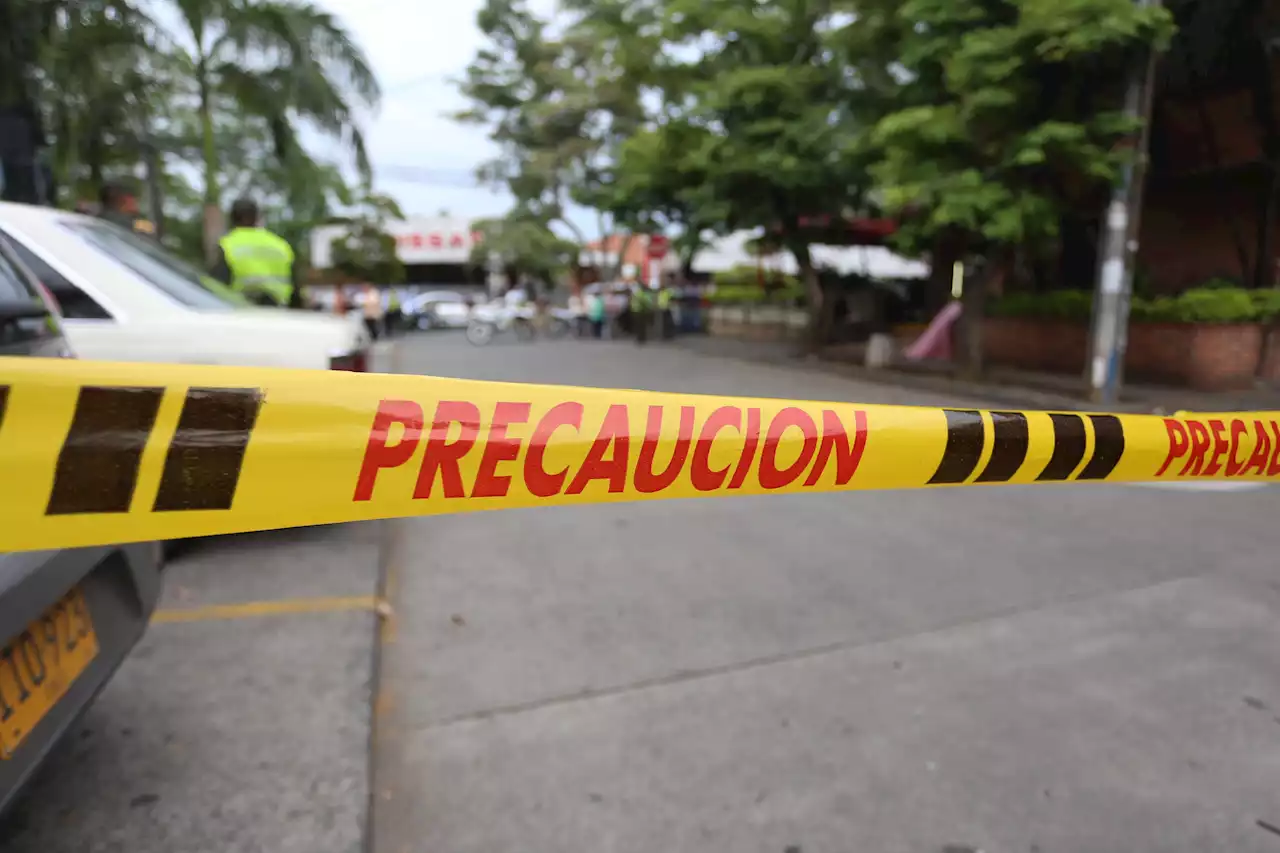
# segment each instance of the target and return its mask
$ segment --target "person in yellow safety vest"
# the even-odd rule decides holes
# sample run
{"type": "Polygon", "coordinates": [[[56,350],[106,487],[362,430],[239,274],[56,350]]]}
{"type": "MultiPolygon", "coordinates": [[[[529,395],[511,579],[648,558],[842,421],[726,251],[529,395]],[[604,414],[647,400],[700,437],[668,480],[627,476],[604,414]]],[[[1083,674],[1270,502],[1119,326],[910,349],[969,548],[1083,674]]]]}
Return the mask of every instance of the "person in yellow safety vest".
{"type": "Polygon", "coordinates": [[[662,339],[667,339],[671,337],[674,330],[674,325],[671,307],[672,289],[664,284],[658,291],[657,296],[658,318],[660,325],[660,334],[662,339]]]}
{"type": "Polygon", "coordinates": [[[632,328],[637,344],[643,344],[647,341],[649,332],[653,321],[653,297],[648,287],[642,283],[636,283],[632,290],[630,298],[630,308],[632,328]]]}
{"type": "Polygon", "coordinates": [[[399,328],[402,322],[402,313],[399,293],[395,287],[388,287],[388,301],[386,321],[385,323],[388,336],[393,335],[399,328]]]}
{"type": "Polygon", "coordinates": [[[261,226],[258,207],[252,200],[241,198],[233,203],[230,214],[232,229],[219,242],[219,255],[212,272],[214,277],[256,304],[277,307],[304,308],[298,271],[292,247],[282,238],[261,226]]]}

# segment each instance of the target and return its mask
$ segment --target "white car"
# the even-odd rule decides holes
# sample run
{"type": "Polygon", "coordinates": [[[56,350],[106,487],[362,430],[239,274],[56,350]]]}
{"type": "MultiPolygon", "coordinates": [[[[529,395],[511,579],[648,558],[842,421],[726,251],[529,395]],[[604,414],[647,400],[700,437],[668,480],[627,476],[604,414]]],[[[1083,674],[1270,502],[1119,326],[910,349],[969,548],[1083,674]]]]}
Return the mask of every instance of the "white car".
{"type": "Polygon", "coordinates": [[[466,296],[453,291],[428,291],[411,297],[402,303],[402,311],[407,321],[422,330],[437,328],[466,328],[470,314],[466,296]]]}
{"type": "Polygon", "coordinates": [[[0,202],[0,236],[59,303],[66,339],[79,358],[98,360],[331,369],[367,371],[370,337],[358,318],[341,318],[309,312],[255,307],[151,239],[105,221],[55,209],[0,202]]]}

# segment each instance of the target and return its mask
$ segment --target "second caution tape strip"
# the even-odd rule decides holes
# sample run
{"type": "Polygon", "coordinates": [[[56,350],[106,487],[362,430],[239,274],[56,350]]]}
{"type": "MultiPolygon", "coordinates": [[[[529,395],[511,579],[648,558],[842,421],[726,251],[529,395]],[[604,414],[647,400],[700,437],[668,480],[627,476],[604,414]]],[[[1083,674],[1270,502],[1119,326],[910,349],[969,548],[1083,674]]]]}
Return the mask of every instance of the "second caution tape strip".
{"type": "Polygon", "coordinates": [[[102,363],[18,358],[0,360],[0,552],[166,539],[381,518],[493,509],[687,497],[982,484],[1167,481],[1185,479],[1280,480],[1280,412],[1171,417],[925,408],[705,396],[339,372],[102,363]]]}

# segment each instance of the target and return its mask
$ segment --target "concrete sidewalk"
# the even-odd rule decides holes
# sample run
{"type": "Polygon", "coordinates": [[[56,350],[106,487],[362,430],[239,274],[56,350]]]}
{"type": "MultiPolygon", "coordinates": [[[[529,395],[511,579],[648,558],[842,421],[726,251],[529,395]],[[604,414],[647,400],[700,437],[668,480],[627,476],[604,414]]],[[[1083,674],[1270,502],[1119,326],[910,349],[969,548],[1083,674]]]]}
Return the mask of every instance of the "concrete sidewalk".
{"type": "MultiPolygon", "coordinates": [[[[875,369],[844,361],[805,356],[795,342],[759,342],[699,335],[676,338],[675,345],[703,354],[820,371],[860,381],[898,386],[903,388],[975,398],[1017,407],[1058,410],[1093,409],[1097,407],[1085,401],[1086,387],[1080,377],[991,368],[986,381],[976,382],[964,380],[937,366],[905,365],[893,368],[875,369]]],[[[1132,384],[1124,387],[1120,403],[1108,408],[1114,411],[1172,413],[1178,411],[1280,411],[1280,390],[1266,388],[1214,393],[1179,388],[1132,384]]]]}

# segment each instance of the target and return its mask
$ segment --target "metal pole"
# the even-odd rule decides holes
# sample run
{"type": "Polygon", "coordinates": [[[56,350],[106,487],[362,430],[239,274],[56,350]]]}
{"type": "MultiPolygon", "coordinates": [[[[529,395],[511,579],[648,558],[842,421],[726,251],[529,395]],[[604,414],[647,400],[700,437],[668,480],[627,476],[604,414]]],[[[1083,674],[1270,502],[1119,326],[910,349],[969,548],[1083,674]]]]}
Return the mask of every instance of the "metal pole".
{"type": "MultiPolygon", "coordinates": [[[[1127,340],[1128,321],[1139,236],[1154,94],[1157,53],[1150,49],[1145,62],[1134,70],[1126,92],[1124,112],[1127,117],[1141,121],[1141,127],[1132,159],[1123,168],[1106,212],[1094,301],[1089,368],[1090,399],[1094,402],[1111,405],[1116,403],[1123,380],[1123,369],[1127,340]]],[[[1140,7],[1158,5],[1161,0],[1137,0],[1140,7]]]]}

